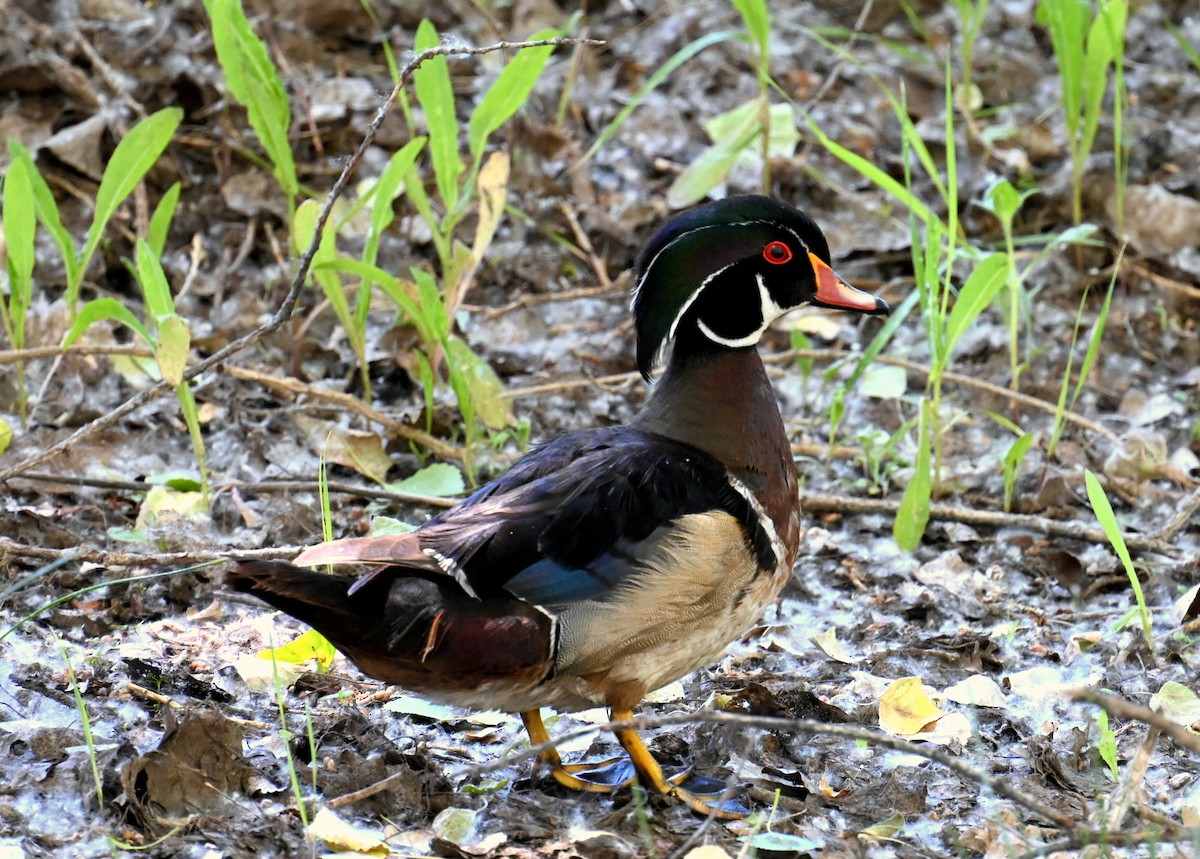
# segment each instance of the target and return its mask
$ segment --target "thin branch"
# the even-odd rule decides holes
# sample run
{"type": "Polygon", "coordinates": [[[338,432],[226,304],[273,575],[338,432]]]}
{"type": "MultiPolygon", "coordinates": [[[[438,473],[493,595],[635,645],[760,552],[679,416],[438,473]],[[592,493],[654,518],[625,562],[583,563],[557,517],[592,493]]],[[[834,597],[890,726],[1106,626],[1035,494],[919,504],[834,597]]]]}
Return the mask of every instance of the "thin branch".
{"type": "MultiPolygon", "coordinates": [[[[423,63],[439,55],[458,55],[473,56],[499,51],[545,46],[589,45],[596,46],[606,44],[597,40],[573,38],[557,38],[519,42],[504,41],[478,48],[439,46],[416,54],[402,69],[397,83],[371,122],[358,147],[348,160],[326,197],[315,224],[314,234],[306,251],[301,255],[288,291],[275,312],[266,322],[186,370],[182,382],[188,382],[279,328],[292,316],[319,245],[320,238],[335,203],[342,195],[350,179],[412,74],[423,63]]],[[[102,429],[112,426],[131,413],[173,390],[174,386],[165,381],[160,381],[99,418],[80,428],[66,438],[16,464],[0,471],[0,483],[42,464],[102,429]]]]}
{"type": "MultiPolygon", "coordinates": [[[[1008,513],[942,504],[931,504],[930,518],[998,528],[1018,528],[1095,543],[1107,543],[1107,538],[1102,530],[1076,521],[1062,521],[1034,515],[1008,513]]],[[[808,513],[881,514],[895,517],[901,503],[896,501],[821,494],[812,494],[801,492],[801,507],[808,513]]],[[[1182,557],[1183,552],[1179,547],[1151,535],[1125,534],[1126,543],[1132,550],[1156,552],[1174,558],[1182,557]]]]}
{"type": "Polygon", "coordinates": [[[1123,719],[1141,722],[1157,729],[1168,736],[1182,747],[1196,754],[1200,754],[1200,736],[1194,734],[1186,727],[1151,709],[1138,705],[1116,696],[1085,687],[1067,689],[1064,693],[1069,700],[1090,703],[1102,708],[1111,715],[1123,719]]]}

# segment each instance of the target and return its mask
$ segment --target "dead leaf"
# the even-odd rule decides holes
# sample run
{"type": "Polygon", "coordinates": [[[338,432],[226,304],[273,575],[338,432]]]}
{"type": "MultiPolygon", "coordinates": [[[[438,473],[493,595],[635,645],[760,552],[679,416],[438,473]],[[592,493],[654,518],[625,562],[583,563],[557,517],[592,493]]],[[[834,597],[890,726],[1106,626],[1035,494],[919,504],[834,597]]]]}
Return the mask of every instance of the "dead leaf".
{"type": "Polygon", "coordinates": [[[889,733],[896,735],[911,735],[919,733],[945,714],[937,706],[925,692],[920,677],[907,677],[894,681],[879,700],[879,719],[881,727],[889,733]]]}

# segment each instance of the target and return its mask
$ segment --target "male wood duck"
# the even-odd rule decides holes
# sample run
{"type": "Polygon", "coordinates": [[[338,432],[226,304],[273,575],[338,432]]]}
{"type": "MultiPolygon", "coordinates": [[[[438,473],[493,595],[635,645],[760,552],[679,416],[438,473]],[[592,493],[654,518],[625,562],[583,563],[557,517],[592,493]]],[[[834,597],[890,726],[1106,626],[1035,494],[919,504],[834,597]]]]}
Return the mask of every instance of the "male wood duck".
{"type": "MultiPolygon", "coordinates": [[[[646,694],[715,660],[773,602],[792,569],[800,537],[798,493],[788,436],[756,345],[767,327],[784,312],[808,304],[872,314],[889,312],[887,304],[848,285],[831,269],[828,245],[818,226],[802,212],[764,196],[742,196],[707,204],[675,217],[654,236],[638,258],[638,281],[631,305],[636,324],[638,367],[647,381],[662,349],[673,343],[667,369],[631,425],[572,431],[527,454],[506,474],[408,534],[337,540],[308,549],[294,561],[241,561],[226,582],[315,627],[366,674],[445,703],[519,713],[534,745],[550,741],[539,713],[544,706],[567,712],[605,705],[614,720],[627,720],[646,694]],[[301,568],[329,563],[373,566],[357,580],[301,568]]],[[[615,731],[643,787],[679,798],[701,813],[720,812],[697,793],[668,781],[635,729],[615,731]]],[[[558,782],[573,789],[610,791],[622,786],[590,775],[587,764],[566,765],[552,747],[540,756],[558,782]]]]}

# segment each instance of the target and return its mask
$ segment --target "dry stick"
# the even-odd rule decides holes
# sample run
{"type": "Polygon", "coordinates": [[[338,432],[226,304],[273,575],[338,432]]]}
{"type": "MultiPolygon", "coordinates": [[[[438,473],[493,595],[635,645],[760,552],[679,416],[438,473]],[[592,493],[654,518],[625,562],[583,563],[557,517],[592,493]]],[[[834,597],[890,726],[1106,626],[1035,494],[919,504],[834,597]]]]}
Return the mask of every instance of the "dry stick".
{"type": "Polygon", "coordinates": [[[357,413],[383,426],[390,432],[407,440],[416,442],[443,459],[464,460],[464,453],[461,448],[407,424],[376,409],[358,398],[346,393],[319,388],[290,377],[278,377],[239,367],[231,366],[225,369],[229,375],[242,380],[256,382],[270,388],[325,401],[347,411],[357,413]]]}
{"type": "Polygon", "coordinates": [[[1162,733],[1158,728],[1151,726],[1148,731],[1134,759],[1113,794],[1103,821],[1104,831],[1108,832],[1119,831],[1133,804],[1139,787],[1143,785],[1154,747],[1162,733]]]}
{"type": "Polygon", "coordinates": [[[0,365],[38,360],[55,359],[65,354],[74,355],[124,355],[140,357],[153,357],[153,351],[147,347],[124,344],[99,345],[95,344],[80,344],[71,346],[64,350],[58,346],[31,347],[20,349],[0,351],[0,365]]]}
{"type": "Polygon", "coordinates": [[[1184,748],[1194,753],[1200,754],[1200,737],[1190,732],[1188,728],[1151,709],[1130,702],[1116,696],[1085,687],[1066,689],[1063,694],[1070,700],[1090,703],[1101,707],[1111,715],[1124,719],[1141,722],[1159,730],[1184,748]]]}
{"type": "Polygon", "coordinates": [[[863,741],[885,748],[922,757],[946,767],[965,779],[974,782],[1015,803],[1042,818],[1068,831],[1074,831],[1080,824],[1069,816],[1036,800],[1003,781],[966,764],[938,748],[847,725],[832,725],[816,720],[760,716],[718,711],[704,711],[693,713],[679,713],[656,716],[643,716],[635,719],[582,727],[565,733],[546,743],[536,745],[469,768],[468,772],[473,775],[495,770],[533,757],[556,744],[600,731],[627,728],[638,730],[674,725],[701,723],[735,725],[739,727],[791,732],[805,732],[857,741],[863,741]]]}
{"type": "Polygon", "coordinates": [[[1200,508],[1200,487],[1198,487],[1180,504],[1178,512],[1173,516],[1156,536],[1163,541],[1171,540],[1185,526],[1193,522],[1197,512],[1200,508]]]}
{"type": "Polygon", "coordinates": [[[230,551],[186,551],[146,554],[119,552],[109,552],[93,548],[56,549],[20,543],[7,537],[0,537],[0,565],[17,558],[53,561],[68,558],[99,564],[110,568],[148,566],[185,565],[208,562],[227,561],[234,554],[240,559],[272,559],[293,557],[303,551],[304,546],[278,547],[274,548],[230,551]]]}
{"type": "MultiPolygon", "coordinates": [[[[341,196],[351,177],[390,110],[415,69],[428,60],[440,55],[459,55],[474,56],[502,50],[517,50],[530,47],[549,46],[557,47],[578,44],[596,46],[606,44],[599,40],[571,38],[557,38],[517,42],[504,41],[480,48],[441,46],[429,49],[413,57],[400,72],[399,80],[371,122],[359,146],[348,160],[328,194],[316,220],[313,238],[298,262],[298,267],[287,293],[279,307],[269,320],[186,370],[181,381],[189,381],[282,326],[292,315],[335,202],[341,196]]],[[[111,411],[77,430],[65,439],[13,466],[0,470],[0,484],[51,459],[87,437],[118,422],[124,417],[174,389],[170,383],[162,381],[131,398],[111,411]]]]}
{"type": "MultiPolygon", "coordinates": [[[[969,525],[986,525],[993,528],[1021,528],[1061,537],[1069,537],[1091,543],[1107,544],[1108,538],[1100,528],[1093,528],[1078,522],[1068,522],[1020,513],[1004,513],[998,510],[981,510],[971,507],[958,507],[952,504],[932,504],[929,509],[930,519],[947,519],[953,522],[964,522],[969,525]]],[[[810,513],[880,513],[894,517],[901,506],[899,501],[886,501],[880,498],[855,498],[845,495],[811,495],[806,492],[800,492],[800,507],[810,513]]],[[[1157,537],[1137,534],[1125,534],[1125,543],[1132,549],[1147,552],[1155,552],[1173,558],[1183,556],[1183,550],[1157,537]]]]}
{"type": "MultiPolygon", "coordinates": [[[[388,490],[368,485],[359,485],[334,481],[327,484],[330,491],[366,498],[390,500],[436,508],[448,508],[456,505],[460,499],[388,490]]],[[[30,472],[21,475],[13,480],[63,484],[121,491],[145,491],[150,487],[144,482],[105,479],[30,472]]],[[[264,481],[247,481],[229,480],[214,484],[214,491],[235,490],[251,493],[302,491],[317,491],[318,477],[304,479],[264,481]]]]}
{"type": "MultiPolygon", "coordinates": [[[[189,712],[193,710],[192,706],[182,704],[169,696],[153,691],[132,682],[127,681],[124,688],[135,696],[143,698],[178,711],[189,712]]],[[[260,729],[269,729],[275,726],[266,723],[222,714],[222,718],[242,726],[260,729]]]]}

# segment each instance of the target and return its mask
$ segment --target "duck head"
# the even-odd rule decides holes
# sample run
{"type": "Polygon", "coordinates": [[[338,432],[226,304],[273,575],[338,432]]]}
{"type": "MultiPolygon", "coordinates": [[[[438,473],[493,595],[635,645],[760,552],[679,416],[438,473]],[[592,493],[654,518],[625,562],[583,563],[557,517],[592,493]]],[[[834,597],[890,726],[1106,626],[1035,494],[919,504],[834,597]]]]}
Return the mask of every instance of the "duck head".
{"type": "Polygon", "coordinates": [[[887,314],[887,303],[849,285],[832,270],[828,243],[816,223],[803,212],[765,196],[738,196],[697,207],[670,220],[647,244],[637,260],[638,280],[632,302],[637,334],[637,364],[647,381],[661,350],[675,338],[732,349],[754,346],[768,326],[783,313],[807,304],[871,314],[887,314]]]}

